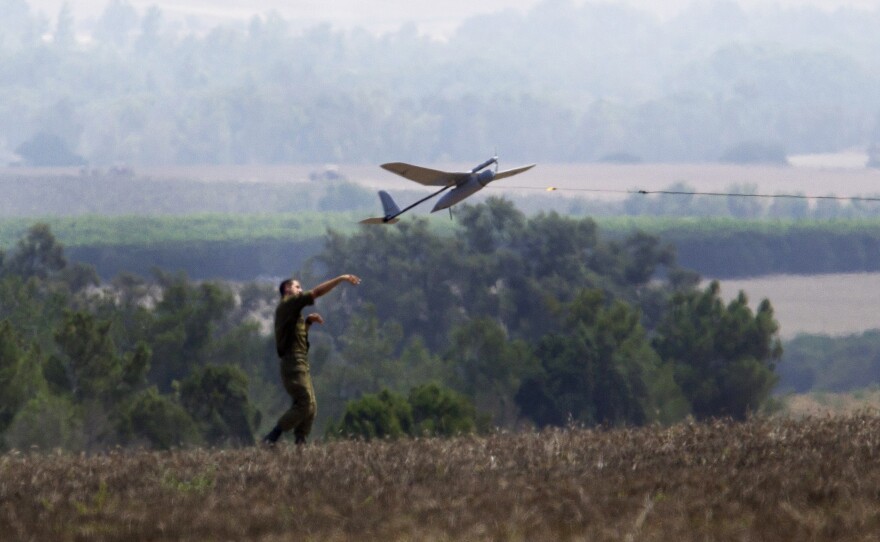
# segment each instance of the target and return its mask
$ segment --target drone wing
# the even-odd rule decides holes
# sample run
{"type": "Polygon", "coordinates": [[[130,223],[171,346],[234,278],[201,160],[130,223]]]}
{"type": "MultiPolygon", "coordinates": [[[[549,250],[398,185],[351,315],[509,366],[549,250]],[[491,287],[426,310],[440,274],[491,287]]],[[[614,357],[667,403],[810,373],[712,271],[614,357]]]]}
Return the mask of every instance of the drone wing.
{"type": "Polygon", "coordinates": [[[494,176],[493,180],[497,180],[512,176],[526,171],[534,167],[537,164],[532,164],[530,165],[503,171],[497,172],[494,176]]]}
{"type": "Polygon", "coordinates": [[[445,172],[419,166],[398,162],[381,164],[382,168],[415,182],[428,186],[445,186],[456,185],[469,178],[470,173],[445,172]]]}

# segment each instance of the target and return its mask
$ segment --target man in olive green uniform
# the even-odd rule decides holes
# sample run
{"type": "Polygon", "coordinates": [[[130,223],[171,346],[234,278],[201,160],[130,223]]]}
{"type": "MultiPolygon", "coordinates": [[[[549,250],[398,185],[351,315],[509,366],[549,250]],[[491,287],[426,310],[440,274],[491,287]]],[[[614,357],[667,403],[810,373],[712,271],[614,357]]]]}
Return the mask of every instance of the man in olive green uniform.
{"type": "Polygon", "coordinates": [[[275,443],[283,433],[293,429],[296,444],[304,444],[310,432],[316,411],[316,400],[309,372],[308,349],[309,351],[308,330],[313,323],[323,324],[324,320],[319,314],[313,313],[303,318],[302,312],[305,307],[314,304],[315,299],[319,298],[343,282],[348,282],[356,286],[361,280],[355,275],[342,275],[325,282],[308,291],[303,291],[299,281],[292,279],[285,280],[279,286],[281,300],[276,310],[274,323],[277,354],[279,355],[282,382],[292,401],[291,408],[283,414],[274,428],[264,437],[263,442],[270,445],[275,443]]]}

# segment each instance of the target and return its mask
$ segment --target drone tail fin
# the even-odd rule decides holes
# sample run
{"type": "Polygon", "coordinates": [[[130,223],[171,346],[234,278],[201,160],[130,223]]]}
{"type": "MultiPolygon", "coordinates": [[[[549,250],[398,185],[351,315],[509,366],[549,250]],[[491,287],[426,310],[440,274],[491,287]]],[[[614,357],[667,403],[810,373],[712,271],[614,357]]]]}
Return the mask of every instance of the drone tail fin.
{"type": "Polygon", "coordinates": [[[401,211],[389,193],[385,191],[379,191],[379,196],[382,203],[384,213],[386,217],[391,217],[397,215],[401,213],[401,211]]]}
{"type": "Polygon", "coordinates": [[[379,195],[383,208],[384,216],[368,218],[359,222],[362,224],[393,224],[399,221],[399,219],[395,217],[402,213],[398,206],[389,193],[385,191],[379,191],[379,195]]]}

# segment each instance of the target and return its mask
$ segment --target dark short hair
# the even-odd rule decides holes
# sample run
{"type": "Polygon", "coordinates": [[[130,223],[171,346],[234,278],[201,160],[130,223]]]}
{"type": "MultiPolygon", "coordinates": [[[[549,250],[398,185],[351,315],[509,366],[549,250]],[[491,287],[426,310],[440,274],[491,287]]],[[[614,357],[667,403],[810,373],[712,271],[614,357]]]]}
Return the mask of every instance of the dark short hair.
{"type": "Polygon", "coordinates": [[[284,291],[287,285],[293,282],[295,280],[291,278],[292,279],[287,279],[282,281],[279,285],[279,293],[282,298],[284,297],[284,291]]]}

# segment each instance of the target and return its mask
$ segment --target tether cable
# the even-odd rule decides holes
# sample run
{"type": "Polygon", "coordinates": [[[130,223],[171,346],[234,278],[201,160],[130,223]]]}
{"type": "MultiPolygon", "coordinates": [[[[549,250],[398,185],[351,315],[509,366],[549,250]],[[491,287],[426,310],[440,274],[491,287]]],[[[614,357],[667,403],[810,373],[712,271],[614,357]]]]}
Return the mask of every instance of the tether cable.
{"type": "Polygon", "coordinates": [[[525,189],[551,191],[575,191],[582,192],[628,194],[656,195],[686,195],[720,197],[741,197],[764,198],[772,199],[777,198],[800,199],[830,200],[853,201],[880,202],[880,196],[875,197],[867,196],[837,196],[833,195],[817,196],[798,194],[771,194],[693,191],[655,190],[634,189],[630,190],[608,189],[574,188],[567,188],[551,186],[546,187],[524,186],[490,185],[494,188],[525,189]]]}

